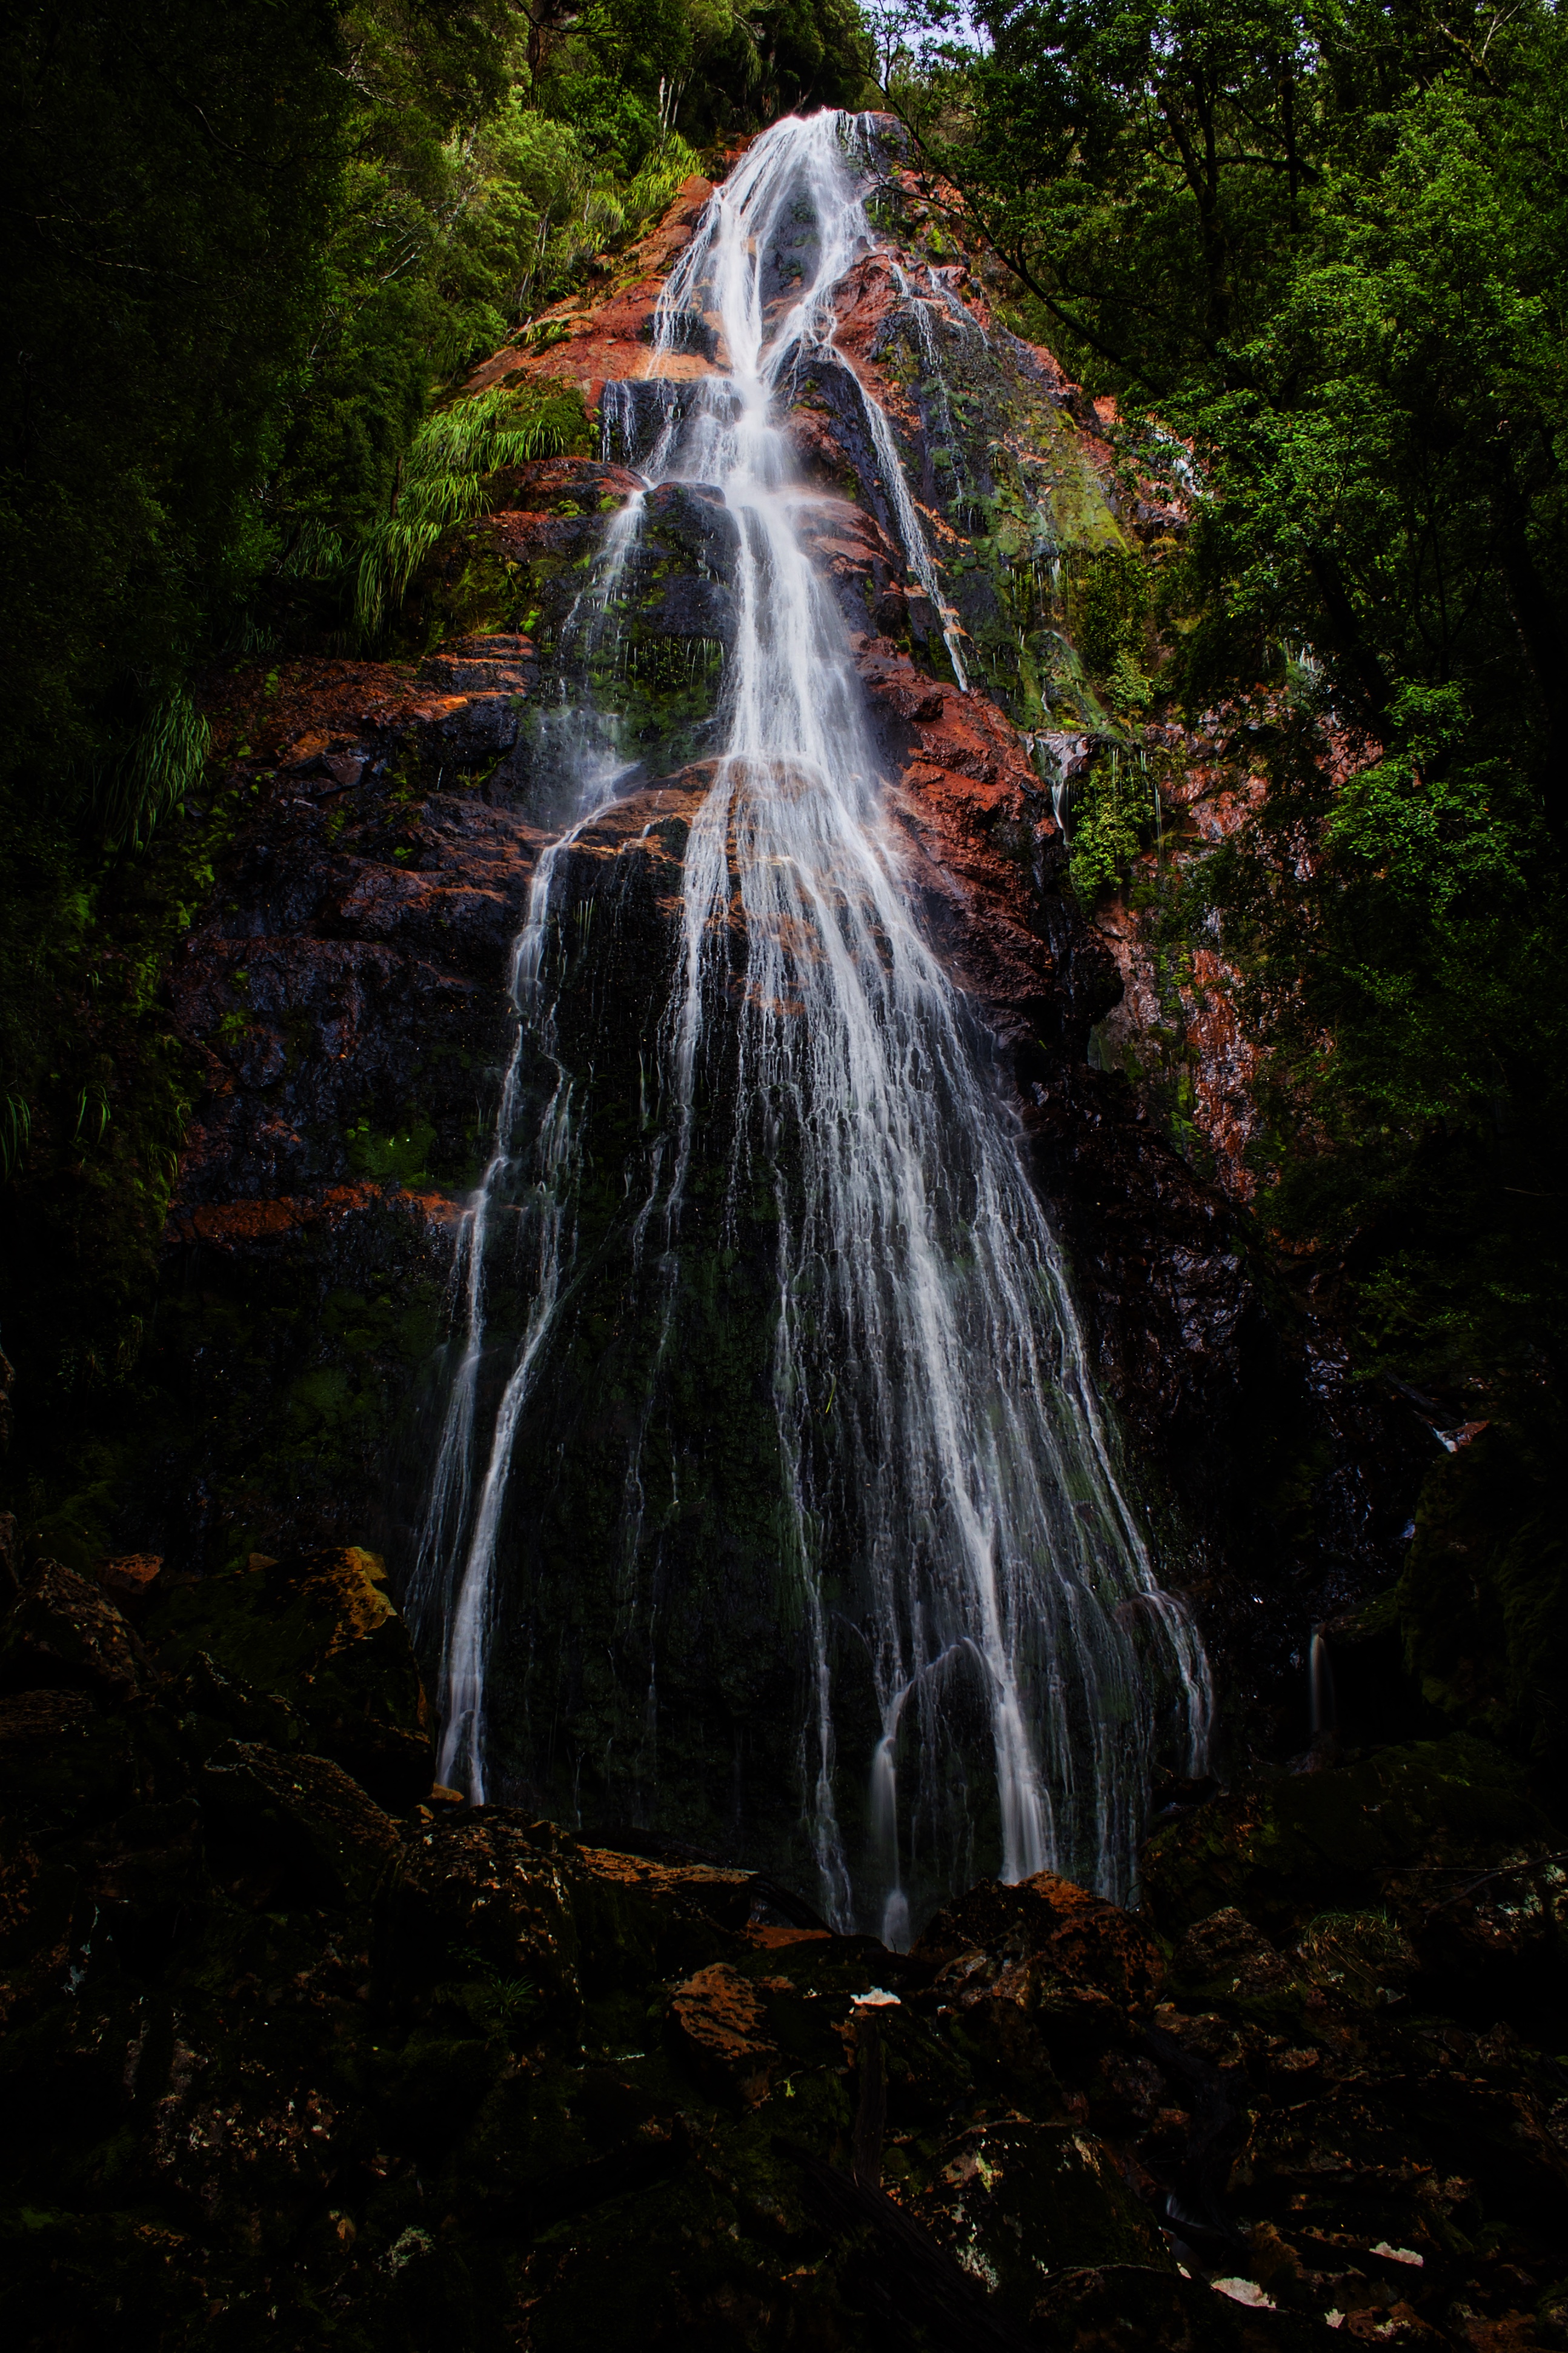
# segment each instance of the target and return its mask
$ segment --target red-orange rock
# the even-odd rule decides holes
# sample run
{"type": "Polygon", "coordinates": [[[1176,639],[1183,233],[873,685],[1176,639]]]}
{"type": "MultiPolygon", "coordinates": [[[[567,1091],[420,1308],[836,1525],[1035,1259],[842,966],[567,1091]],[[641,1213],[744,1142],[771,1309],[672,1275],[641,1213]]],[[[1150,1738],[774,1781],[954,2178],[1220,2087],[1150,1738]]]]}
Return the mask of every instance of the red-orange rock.
{"type": "Polygon", "coordinates": [[[737,2098],[744,2107],[755,2105],[767,2096],[781,2053],[763,2033],[764,2005],[752,1987],[727,1964],[718,1963],[698,1972],[671,1994],[668,2016],[671,2042],[700,2080],[719,2096],[737,2098]]]}
{"type": "Polygon", "coordinates": [[[1137,2017],[1152,2007],[1164,1980],[1163,1962],[1152,1936],[1131,1915],[1047,1872],[1015,1885],[985,1880],[936,1915],[915,1947],[915,1957],[938,1967],[940,1984],[952,1986],[953,1999],[968,2003],[999,1995],[1028,2008],[1077,2009],[1137,2017]]]}

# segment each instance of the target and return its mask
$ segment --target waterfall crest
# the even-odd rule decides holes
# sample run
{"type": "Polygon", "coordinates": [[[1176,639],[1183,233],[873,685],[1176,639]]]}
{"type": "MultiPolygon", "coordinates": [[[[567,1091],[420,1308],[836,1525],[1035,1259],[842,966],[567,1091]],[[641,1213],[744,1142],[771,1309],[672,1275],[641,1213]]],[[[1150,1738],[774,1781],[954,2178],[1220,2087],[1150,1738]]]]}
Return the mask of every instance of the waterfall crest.
{"type": "MultiPolygon", "coordinates": [[[[835,288],[872,244],[854,122],[827,113],[773,125],[717,192],[660,296],[649,375],[657,384],[699,314],[717,336],[721,373],[668,385],[641,469],[647,485],[617,518],[586,597],[587,628],[613,629],[615,586],[649,492],[687,484],[732,519],[734,633],[725,661],[720,755],[686,791],[670,963],[639,1067],[640,1108],[616,1206],[584,1226],[584,1107],[594,1054],[562,1041],[563,1008],[581,1039],[584,994],[616,1019],[569,874],[626,778],[605,758],[584,765],[575,819],[540,860],[512,971],[519,1027],[489,1164],[459,1244],[459,1340],[430,1496],[416,1596],[443,1624],[441,1778],[497,1795],[488,1757],[495,1631],[508,1581],[508,1529],[528,1516],[519,1446],[557,1382],[586,1284],[614,1261],[620,1325],[642,1332],[637,1395],[619,1409],[616,1524],[584,1533],[586,1570],[617,1586],[616,1639],[647,1663],[637,1706],[642,1787],[658,1786],[659,1614],[672,1596],[651,1560],[679,1509],[679,1464],[705,1437],[656,1440],[691,1325],[685,1301],[748,1249],[760,1275],[730,1312],[761,1317],[766,1436],[756,1450],[795,1695],[791,1741],[801,1829],[830,1918],[907,1942],[912,1905],[985,1866],[1012,1880],[1054,1866],[1113,1896],[1127,1896],[1152,1753],[1163,1730],[1188,1771],[1203,1764],[1211,1700],[1204,1654],[1182,1604],[1160,1588],[1100,1409],[1058,1244],[1032,1188],[985,1039],[911,913],[841,617],[797,530],[805,491],[777,416],[794,366],[832,348],[835,288]],[[500,1335],[489,1320],[487,1264],[506,1225],[520,1308],[500,1335]]],[[[942,614],[941,584],[882,410],[861,390],[910,568],[942,614]]]]}

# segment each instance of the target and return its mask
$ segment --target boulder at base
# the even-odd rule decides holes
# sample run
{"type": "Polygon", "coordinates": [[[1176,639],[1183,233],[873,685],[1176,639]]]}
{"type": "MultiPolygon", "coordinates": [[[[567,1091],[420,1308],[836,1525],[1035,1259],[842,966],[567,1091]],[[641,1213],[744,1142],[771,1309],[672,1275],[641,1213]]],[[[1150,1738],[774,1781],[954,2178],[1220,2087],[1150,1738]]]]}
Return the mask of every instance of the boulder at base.
{"type": "Polygon", "coordinates": [[[390,1597],[384,1565],[376,1554],[348,1546],[309,1552],[174,1589],[153,1608],[145,1634],[163,1667],[178,1672],[203,1653],[259,1693],[278,1695],[298,1712],[316,1746],[386,1803],[413,1801],[430,1788],[435,1773],[426,1702],[409,1634],[390,1597]]]}
{"type": "Polygon", "coordinates": [[[24,2353],[217,2353],[331,2343],[350,2353],[573,2353],[599,2345],[668,2353],[1325,2353],[1347,2344],[1514,2353],[1568,2348],[1568,2011],[1559,1944],[1564,1883],[1551,1827],[1501,1759],[1471,1738],[1371,1753],[1310,1777],[1269,1778],[1201,1802],[1148,1852],[1152,1910],[1135,1916],[1047,1873],[1015,1887],[984,1880],[939,1911],[910,1954],[825,1929],[790,1889],[632,1829],[598,1837],[435,1788],[409,1641],[372,1556],[318,1552],[150,1597],[140,1646],[95,1588],[62,1571],[34,1580],[0,1620],[0,1650],[22,1682],[0,1699],[0,2239],[9,2340],[24,2353]]]}

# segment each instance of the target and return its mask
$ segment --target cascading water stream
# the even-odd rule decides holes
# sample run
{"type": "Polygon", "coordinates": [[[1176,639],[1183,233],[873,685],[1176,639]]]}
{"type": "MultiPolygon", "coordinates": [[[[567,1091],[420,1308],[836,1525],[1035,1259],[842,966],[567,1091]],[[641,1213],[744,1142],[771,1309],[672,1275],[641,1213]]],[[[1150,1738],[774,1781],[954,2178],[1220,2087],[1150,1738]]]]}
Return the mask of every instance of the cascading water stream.
{"type": "MultiPolygon", "coordinates": [[[[699,1173],[721,1164],[726,1233],[762,1192],[772,1199],[772,1383],[781,1550],[798,1604],[804,1652],[797,1764],[802,1814],[830,1916],[907,1941],[911,1843],[947,1847],[960,1870],[964,1822],[982,1818],[1005,1878],[1059,1866],[1111,1894],[1127,1894],[1160,1700],[1178,1715],[1184,1767],[1200,1768],[1208,1735],[1208,1671],[1184,1608],[1160,1589],[1116,1472],[1055,1239],[1022,1170],[1022,1140],[994,1082],[985,1041],[916,926],[881,807],[860,691],[839,615],[795,528],[802,491],[774,406],[795,359],[831,348],[834,289],[871,238],[841,116],[775,123],[716,194],[659,299],[652,375],[701,311],[721,335],[723,373],[683,383],[645,466],[647,481],[702,485],[733,517],[735,633],[725,672],[722,754],[689,820],[681,871],[679,944],[657,1050],[658,1140],[636,1165],[628,1281],[659,1294],[652,1383],[663,1378],[699,1173]],[[860,1831],[845,1832],[837,1700],[846,1645],[870,1678],[878,1731],[861,1759],[860,1831]],[[984,1723],[990,1798],[963,1782],[963,1725],[984,1723]],[[777,250],[805,217],[806,256],[792,283],[777,250]]],[[[574,826],[540,862],[514,963],[520,1035],[555,1073],[525,1140],[514,1052],[487,1179],[468,1214],[458,1265],[468,1325],[432,1483],[420,1586],[444,1615],[441,1773],[483,1796],[487,1664],[500,1569],[499,1538],[518,1439],[573,1281],[575,1084],[558,1050],[545,960],[566,854],[614,786],[602,772],[574,826]],[[478,1403],[486,1343],[484,1261],[499,1198],[522,1176],[530,1302],[487,1432],[478,1403]]],[[[867,393],[865,408],[913,566],[945,611],[887,418],[867,393]]],[[[618,521],[590,595],[601,614],[638,527],[639,497],[618,521]]],[[[624,1556],[636,1555],[646,1478],[638,1437],[628,1454],[624,1556]]]]}
{"type": "MultiPolygon", "coordinates": [[[[542,1053],[551,1054],[550,1006],[541,988],[541,969],[559,861],[582,828],[613,795],[623,770],[589,727],[570,724],[555,746],[580,811],[574,823],[542,852],[531,882],[523,925],[514,944],[508,987],[517,1022],[501,1090],[493,1153],[460,1225],[453,1279],[463,1328],[463,1352],[453,1375],[421,1532],[413,1585],[416,1609],[438,1607],[445,1621],[438,1780],[465,1779],[477,1802],[485,1796],[484,1682],[492,1622],[497,1544],[512,1442],[559,1291],[569,1244],[568,1203],[574,1141],[570,1082],[560,1070],[542,1116],[527,1140],[521,1138],[522,1050],[531,1021],[542,1053]],[[475,1416],[487,1337],[486,1258],[495,1219],[520,1160],[525,1146],[530,1183],[522,1211],[534,1252],[531,1313],[499,1408],[476,1511],[474,1498],[475,1416]]],[[[645,494],[636,493],[613,519],[589,583],[570,615],[563,635],[592,648],[601,637],[639,530],[645,494]]]]}

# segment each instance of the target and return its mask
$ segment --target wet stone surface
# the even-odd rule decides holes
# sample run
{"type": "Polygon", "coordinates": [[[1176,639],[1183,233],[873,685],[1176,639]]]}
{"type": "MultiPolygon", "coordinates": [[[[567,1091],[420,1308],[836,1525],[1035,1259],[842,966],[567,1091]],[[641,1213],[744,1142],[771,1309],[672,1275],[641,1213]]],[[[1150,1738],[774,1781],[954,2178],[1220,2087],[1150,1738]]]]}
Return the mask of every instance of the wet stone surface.
{"type": "MultiPolygon", "coordinates": [[[[413,585],[395,663],[319,659],[240,668],[212,686],[216,741],[242,810],[167,984],[197,1074],[158,1312],[159,1376],[190,1409],[126,1518],[124,1546],[198,1570],[363,1535],[379,1546],[406,1592],[436,1427],[456,1219],[485,1161],[510,1039],[508,965],[541,845],[574,812],[584,712],[614,707],[626,800],[604,824],[628,841],[638,811],[661,810],[641,860],[621,858],[622,1028],[599,1051],[607,1147],[650,1049],[677,941],[685,782],[715,753],[733,621],[733,518],[707,485],[658,488],[606,609],[594,607],[595,558],[641,480],[628,463],[718,358],[694,330],[663,385],[639,378],[660,275],[689,242],[707,186],[693,185],[612,285],[562,306],[563,342],[537,355],[503,353],[474,380],[574,384],[602,427],[602,454],[537,460],[495,479],[491,511],[447,533],[413,585]]],[[[1166,525],[1128,505],[1089,411],[1050,359],[1005,333],[980,269],[937,252],[921,201],[888,142],[871,143],[888,177],[876,214],[889,249],[858,259],[839,289],[834,360],[797,370],[786,425],[805,474],[798,523],[850,629],[894,824],[926,930],[963,992],[1069,1256],[1096,1380],[1119,1415],[1168,1578],[1191,1592],[1229,1694],[1228,1737],[1278,1754],[1296,1739],[1305,1629],[1392,1577],[1417,1475],[1331,1342],[1301,1320],[1239,1234],[1229,1204],[1174,1148],[1124,1077],[1089,1067],[1090,1038],[1124,987],[1114,944],[1073,900],[1046,772],[1085,765],[1117,731],[1070,652],[1077,590],[1106,553],[1166,525]],[[974,692],[957,692],[935,612],[909,564],[857,380],[882,404],[955,613],[974,692]]],[[[717,1632],[718,1681],[756,1681],[745,1609],[717,1632]]],[[[588,868],[611,849],[604,830],[578,859],[574,921],[606,911],[588,868]]],[[[740,1594],[766,1588],[769,1545],[739,1523],[740,1594]]],[[[782,1651],[757,1672],[769,1691],[796,1672],[782,1651]]],[[[575,1658],[578,1631],[558,1616],[545,1635],[575,1658]]]]}
{"type": "MultiPolygon", "coordinates": [[[[51,1582],[58,1641],[118,1638],[139,1660],[135,1692],[28,1683],[14,1599],[0,1638],[0,2213],[10,2338],[28,2353],[100,2347],[576,2348],[588,2343],[867,2353],[884,2347],[1268,2353],[1350,2342],[1518,2353],[1568,2345],[1568,1992],[1554,1834],[1499,1752],[1465,1738],[1392,1748],[1210,1798],[1157,1837],[1145,1862],[1150,1908],[1128,1915],[1047,1875],[1013,1889],[984,1881],[939,1915],[910,1954],[823,1931],[798,1899],[747,1871],[584,1838],[507,1808],[378,1801],[326,1753],[337,1724],[220,1664],[243,1650],[309,1703],[301,1648],[259,1647],[260,1572],[144,1594],[136,1629],[89,1579],[51,1582]],[[188,1651],[198,1599],[205,1651],[188,1651]]],[[[310,1593],[310,1656],[353,1656],[378,1588],[363,1554],[334,1575],[279,1567],[310,1593]]],[[[420,1737],[420,1694],[392,1683],[383,1716],[420,1737]]]]}

